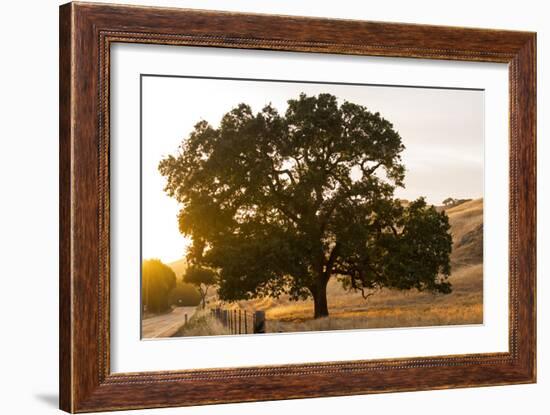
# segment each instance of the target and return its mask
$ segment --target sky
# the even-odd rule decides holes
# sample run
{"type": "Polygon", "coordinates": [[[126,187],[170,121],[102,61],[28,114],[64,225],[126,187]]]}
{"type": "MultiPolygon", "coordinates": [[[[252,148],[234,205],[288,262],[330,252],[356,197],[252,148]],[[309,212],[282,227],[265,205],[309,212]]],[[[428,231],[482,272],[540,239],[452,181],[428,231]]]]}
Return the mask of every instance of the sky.
{"type": "Polygon", "coordinates": [[[462,198],[478,198],[483,196],[484,136],[484,91],[417,88],[390,86],[340,85],[231,80],[200,79],[144,76],[142,83],[142,258],[158,258],[167,263],[183,258],[190,241],[179,233],[177,223],[178,203],[164,192],[165,180],[158,171],[159,161],[170,154],[175,154],[179,145],[189,134],[198,120],[206,120],[216,128],[224,114],[242,101],[250,105],[255,113],[270,102],[282,114],[286,109],[288,99],[295,98],[302,92],[310,95],[328,92],[336,96],[341,104],[345,100],[365,106],[370,112],[377,112],[392,123],[406,147],[401,156],[406,169],[405,188],[396,188],[395,197],[412,200],[422,196],[430,203],[438,205],[447,197],[462,198]]]}

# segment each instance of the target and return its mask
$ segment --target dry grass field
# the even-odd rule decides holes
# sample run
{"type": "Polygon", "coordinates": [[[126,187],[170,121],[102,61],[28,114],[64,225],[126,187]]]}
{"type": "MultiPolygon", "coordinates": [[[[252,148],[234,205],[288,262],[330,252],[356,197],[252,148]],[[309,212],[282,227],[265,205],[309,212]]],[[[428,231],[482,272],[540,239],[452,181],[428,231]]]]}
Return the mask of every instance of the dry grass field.
{"type": "Polygon", "coordinates": [[[221,322],[211,316],[209,310],[205,310],[197,309],[186,325],[182,325],[173,336],[174,337],[204,336],[219,335],[225,335],[230,334],[227,328],[223,326],[221,322]]]}
{"type": "Polygon", "coordinates": [[[453,286],[453,292],[447,295],[424,293],[414,291],[402,292],[384,289],[376,293],[365,301],[359,293],[346,292],[336,280],[329,281],[328,300],[330,317],[321,319],[313,320],[313,305],[311,300],[294,302],[285,297],[277,299],[267,298],[239,302],[236,306],[249,310],[266,310],[267,332],[315,331],[320,330],[402,327],[469,324],[482,324],[483,317],[483,199],[476,199],[458,205],[445,210],[449,217],[453,239],[453,251],[451,256],[452,272],[450,279],[453,286]]]}

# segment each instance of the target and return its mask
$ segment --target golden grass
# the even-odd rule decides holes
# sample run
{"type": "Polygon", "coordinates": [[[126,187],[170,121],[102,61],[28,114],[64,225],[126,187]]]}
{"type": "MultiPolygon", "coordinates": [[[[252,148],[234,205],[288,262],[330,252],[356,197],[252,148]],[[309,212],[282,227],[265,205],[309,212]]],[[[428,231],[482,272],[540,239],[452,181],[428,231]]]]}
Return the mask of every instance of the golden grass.
{"type": "Polygon", "coordinates": [[[291,321],[268,319],[266,327],[267,332],[297,332],[327,330],[342,330],[374,328],[418,327],[469,324],[482,324],[482,304],[478,304],[430,307],[400,307],[382,308],[353,313],[336,313],[329,317],[315,320],[291,321]]]}
{"type": "Polygon", "coordinates": [[[458,269],[463,266],[478,264],[483,262],[483,199],[476,199],[459,205],[445,211],[449,217],[453,242],[453,251],[451,257],[451,262],[454,269],[458,269]]]}
{"type": "Polygon", "coordinates": [[[448,216],[454,241],[461,238],[466,233],[474,229],[479,225],[483,223],[483,199],[475,199],[461,204],[445,211],[448,216]]]}
{"type": "Polygon", "coordinates": [[[222,325],[222,323],[211,315],[209,309],[205,310],[197,310],[189,320],[187,324],[180,327],[176,333],[171,337],[207,336],[216,335],[226,335],[230,334],[227,328],[222,325]]]}
{"type": "MultiPolygon", "coordinates": [[[[481,324],[483,320],[482,291],[482,264],[462,268],[453,274],[453,292],[447,296],[421,292],[403,292],[391,290],[382,290],[365,301],[360,294],[346,292],[335,280],[329,283],[328,297],[330,317],[324,319],[312,320],[313,306],[311,300],[292,302],[284,298],[266,309],[267,327],[268,332],[372,328],[472,324],[481,324]]],[[[241,304],[258,310],[260,305],[265,305],[265,301],[256,303],[252,301],[253,304],[241,304]]]]}

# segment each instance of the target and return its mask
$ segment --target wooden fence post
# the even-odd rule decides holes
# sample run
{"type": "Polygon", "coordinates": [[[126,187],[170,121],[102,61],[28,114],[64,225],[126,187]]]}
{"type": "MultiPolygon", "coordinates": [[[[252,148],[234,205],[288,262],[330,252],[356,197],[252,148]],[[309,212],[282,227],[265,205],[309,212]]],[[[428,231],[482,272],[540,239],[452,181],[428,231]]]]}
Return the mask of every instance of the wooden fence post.
{"type": "Polygon", "coordinates": [[[244,314],[244,334],[248,334],[247,321],[247,311],[245,310],[243,314],[244,314]]]}
{"type": "Polygon", "coordinates": [[[255,311],[254,315],[253,330],[254,333],[265,333],[265,312],[263,311],[255,311]]]}
{"type": "Polygon", "coordinates": [[[185,325],[187,325],[188,321],[188,315],[186,312],[184,316],[185,321],[185,325]]]}
{"type": "Polygon", "coordinates": [[[241,334],[241,319],[242,321],[241,315],[242,310],[240,308],[238,311],[238,334],[241,334]]]}

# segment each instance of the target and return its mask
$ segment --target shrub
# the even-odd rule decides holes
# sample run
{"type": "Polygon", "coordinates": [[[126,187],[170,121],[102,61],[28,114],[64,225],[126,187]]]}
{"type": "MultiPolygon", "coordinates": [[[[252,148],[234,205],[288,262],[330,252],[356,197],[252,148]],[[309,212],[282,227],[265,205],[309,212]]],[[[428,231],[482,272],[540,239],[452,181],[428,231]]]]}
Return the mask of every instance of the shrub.
{"type": "Polygon", "coordinates": [[[196,306],[200,304],[201,298],[200,294],[194,285],[187,283],[183,283],[179,282],[174,289],[170,292],[170,300],[172,305],[179,306],[196,306]]]}

